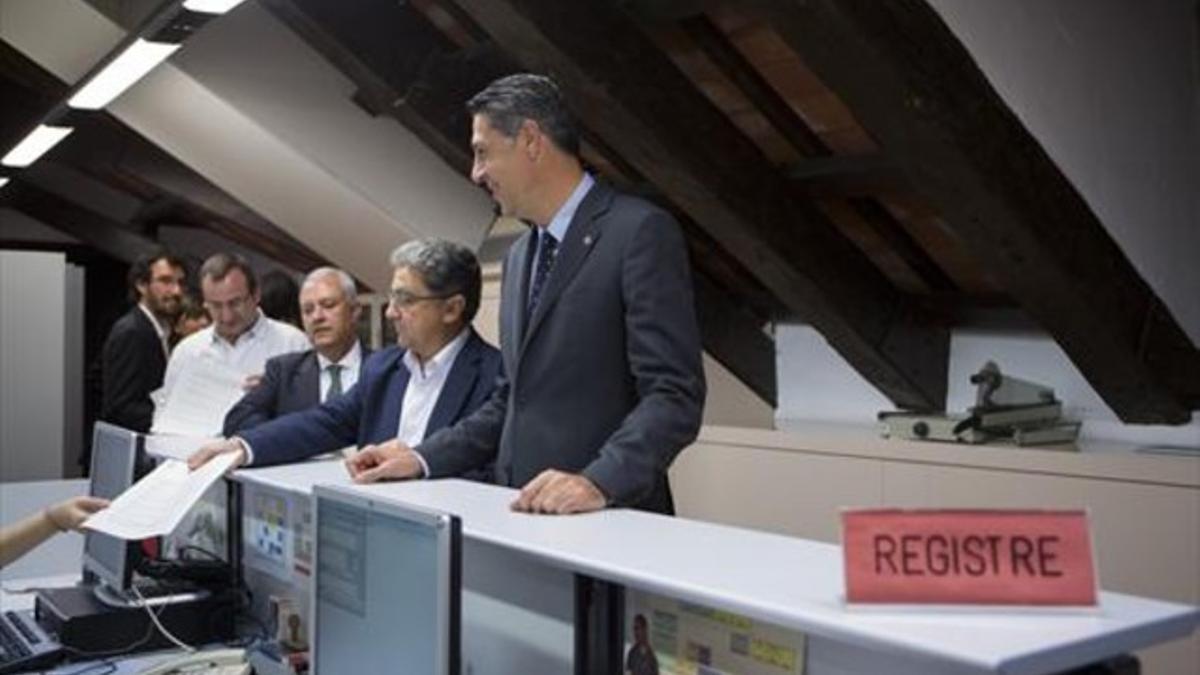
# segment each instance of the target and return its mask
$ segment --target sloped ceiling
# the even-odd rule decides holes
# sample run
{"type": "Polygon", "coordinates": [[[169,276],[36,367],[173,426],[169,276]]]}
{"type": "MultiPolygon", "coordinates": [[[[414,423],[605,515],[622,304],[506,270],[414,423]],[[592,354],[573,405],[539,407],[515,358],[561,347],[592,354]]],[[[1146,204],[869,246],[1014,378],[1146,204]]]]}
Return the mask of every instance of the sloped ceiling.
{"type": "MultiPolygon", "coordinates": [[[[382,253],[407,237],[436,233],[479,247],[492,222],[492,206],[465,178],[469,163],[464,99],[498,75],[529,69],[554,75],[580,115],[586,162],[608,180],[660,202],[679,216],[690,245],[705,348],[766,401],[775,400],[774,342],[767,327],[776,321],[810,322],[848,363],[899,407],[930,410],[944,407],[950,330],[980,308],[1011,308],[1050,334],[1122,421],[1183,424],[1200,405],[1200,352],[1063,173],[1005,104],[940,17],[924,0],[882,3],[665,0],[546,2],[535,0],[258,0],[209,25],[172,59],[114,105],[108,130],[129,129],[161,150],[149,150],[126,138],[117,171],[92,164],[90,172],[142,197],[141,220],[175,208],[235,231],[254,229],[257,243],[299,257],[321,254],[380,287],[382,253]]],[[[111,19],[80,1],[1,2],[0,37],[55,76],[70,83],[120,38],[111,19]]],[[[131,4],[108,1],[110,17],[131,4]]]]}

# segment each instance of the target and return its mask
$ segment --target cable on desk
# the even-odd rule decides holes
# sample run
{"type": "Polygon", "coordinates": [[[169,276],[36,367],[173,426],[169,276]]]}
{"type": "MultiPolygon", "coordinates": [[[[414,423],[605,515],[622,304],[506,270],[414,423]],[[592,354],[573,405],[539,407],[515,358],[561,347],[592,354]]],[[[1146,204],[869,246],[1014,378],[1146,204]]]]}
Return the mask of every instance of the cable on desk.
{"type": "Polygon", "coordinates": [[[182,641],[169,631],[160,621],[158,616],[150,607],[136,585],[132,585],[131,589],[140,602],[140,606],[145,609],[152,622],[167,639],[177,646],[189,653],[195,652],[196,648],[182,641]]]}

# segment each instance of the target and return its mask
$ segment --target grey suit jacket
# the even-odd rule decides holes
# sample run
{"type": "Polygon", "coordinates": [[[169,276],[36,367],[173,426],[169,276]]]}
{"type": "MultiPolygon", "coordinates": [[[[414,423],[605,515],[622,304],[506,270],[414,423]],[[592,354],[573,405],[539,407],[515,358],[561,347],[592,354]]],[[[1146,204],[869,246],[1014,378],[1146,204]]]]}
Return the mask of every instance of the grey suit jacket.
{"type": "Polygon", "coordinates": [[[530,231],[515,241],[505,260],[501,296],[501,349],[506,376],[489,401],[471,416],[429,438],[416,449],[426,459],[433,477],[453,475],[495,459],[496,482],[518,488],[548,467],[584,474],[602,490],[611,504],[669,513],[673,511],[666,471],[676,455],[696,437],[701,421],[705,386],[686,250],[678,225],[669,213],[643,200],[615,192],[611,187],[597,182],[581,202],[559,252],[534,315],[525,319],[529,277],[536,239],[530,231]]]}

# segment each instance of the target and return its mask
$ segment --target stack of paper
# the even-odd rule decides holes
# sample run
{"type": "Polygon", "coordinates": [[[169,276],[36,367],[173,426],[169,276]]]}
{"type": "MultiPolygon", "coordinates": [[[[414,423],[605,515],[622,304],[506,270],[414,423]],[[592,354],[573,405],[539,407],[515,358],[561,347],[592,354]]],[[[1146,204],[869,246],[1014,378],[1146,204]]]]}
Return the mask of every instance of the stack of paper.
{"type": "Polygon", "coordinates": [[[109,507],[92,516],[83,523],[84,527],[123,539],[136,540],[165,535],[173,531],[192,507],[203,495],[207,489],[232,467],[237,455],[224,452],[194,471],[190,471],[186,463],[178,460],[167,460],[115,499],[109,507]]]}
{"type": "Polygon", "coordinates": [[[166,394],[162,404],[156,408],[152,432],[197,437],[215,436],[221,432],[226,413],[242,397],[245,374],[213,358],[202,367],[187,368],[180,375],[178,380],[166,394]]]}

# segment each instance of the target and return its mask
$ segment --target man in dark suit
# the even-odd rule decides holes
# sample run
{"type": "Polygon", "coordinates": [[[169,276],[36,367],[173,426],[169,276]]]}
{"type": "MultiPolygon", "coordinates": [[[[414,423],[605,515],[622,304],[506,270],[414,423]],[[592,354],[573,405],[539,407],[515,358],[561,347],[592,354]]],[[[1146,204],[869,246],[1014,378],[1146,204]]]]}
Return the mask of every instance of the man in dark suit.
{"type": "Polygon", "coordinates": [[[488,189],[503,213],[534,225],[511,248],[505,260],[501,297],[501,345],[507,379],[485,405],[467,419],[413,447],[395,442],[359,454],[346,462],[356,481],[453,475],[494,459],[496,482],[522,488],[513,509],[549,513],[584,512],[615,504],[671,514],[673,508],[666,472],[673,459],[699,432],[705,389],[686,250],[677,222],[663,209],[595,182],[580,166],[578,133],[556,85],[548,78],[526,74],[501,78],[473,97],[467,106],[472,115],[473,180],[488,189]]]}
{"type": "Polygon", "coordinates": [[[295,461],[355,444],[367,450],[397,438],[412,444],[472,413],[490,397],[501,373],[500,353],[481,339],[469,325],[479,307],[482,283],[479,265],[472,251],[448,241],[430,239],[407,242],[392,253],[393,278],[387,315],[395,327],[399,346],[381,350],[365,360],[358,383],[343,395],[331,398],[317,407],[284,416],[242,432],[235,437],[204,446],[188,459],[194,469],[221,452],[239,452],[237,464],[268,465],[295,461]]]}
{"type": "Polygon", "coordinates": [[[231,436],[285,414],[308,409],[350,389],[358,380],[362,363],[369,352],[361,345],[357,335],[357,323],[361,313],[355,281],[342,269],[322,267],[310,272],[299,290],[299,316],[313,349],[283,354],[267,360],[262,378],[226,415],[222,435],[231,436]]]}
{"type": "Polygon", "coordinates": [[[136,305],[114,323],[104,344],[101,357],[102,385],[101,420],[138,432],[146,432],[150,429],[154,408],[150,393],[162,386],[169,348],[168,343],[174,318],[181,305],[185,275],[184,262],[168,252],[160,249],[141,256],[131,265],[128,276],[130,294],[136,305]]]}

